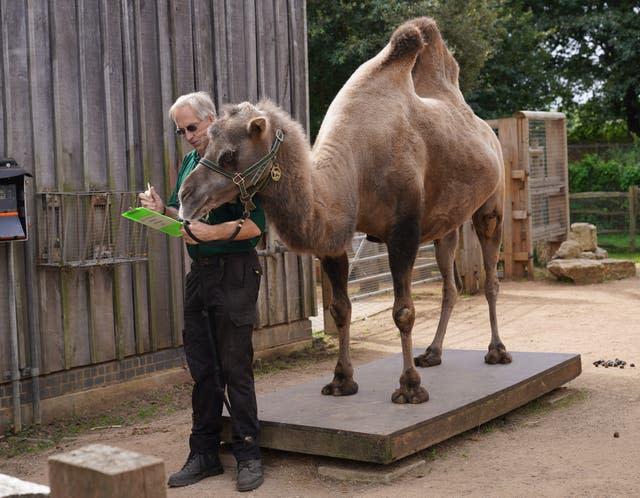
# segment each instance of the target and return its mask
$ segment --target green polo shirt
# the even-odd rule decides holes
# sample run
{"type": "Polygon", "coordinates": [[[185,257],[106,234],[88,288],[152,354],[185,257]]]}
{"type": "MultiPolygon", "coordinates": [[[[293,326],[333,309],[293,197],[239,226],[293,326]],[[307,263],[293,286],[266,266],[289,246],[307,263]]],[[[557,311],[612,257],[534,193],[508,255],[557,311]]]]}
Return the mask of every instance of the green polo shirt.
{"type": "MultiPolygon", "coordinates": [[[[215,244],[211,246],[205,244],[187,245],[188,253],[192,259],[228,253],[247,252],[254,248],[260,240],[259,236],[251,239],[230,241],[226,243],[215,244]]],[[[240,219],[243,213],[243,206],[238,197],[234,203],[227,203],[210,211],[205,222],[211,225],[240,219]]],[[[198,165],[200,157],[195,149],[184,156],[177,180],[176,186],[169,199],[167,206],[179,208],[178,192],[186,177],[198,165]]],[[[259,202],[253,198],[256,208],[251,211],[249,218],[264,232],[266,224],[264,212],[259,202]]]]}

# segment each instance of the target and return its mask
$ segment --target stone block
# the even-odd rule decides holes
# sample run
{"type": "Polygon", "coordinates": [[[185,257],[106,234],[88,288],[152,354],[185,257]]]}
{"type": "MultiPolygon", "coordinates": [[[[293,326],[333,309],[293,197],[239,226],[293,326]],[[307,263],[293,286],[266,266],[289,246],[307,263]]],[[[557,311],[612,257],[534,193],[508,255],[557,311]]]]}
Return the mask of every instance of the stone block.
{"type": "Polygon", "coordinates": [[[599,260],[593,259],[555,259],[547,265],[547,269],[555,276],[559,279],[572,281],[577,284],[585,284],[600,283],[606,280],[628,278],[636,275],[636,271],[635,264],[631,261],[624,260],[606,259],[599,260]]]}
{"type": "Polygon", "coordinates": [[[553,257],[555,259],[559,258],[562,259],[575,259],[580,257],[583,251],[579,242],[574,240],[568,240],[563,242],[553,257]]]}
{"type": "Polygon", "coordinates": [[[604,259],[600,261],[604,269],[605,279],[620,279],[632,277],[636,275],[636,267],[635,262],[628,260],[604,259]]]}
{"type": "Polygon", "coordinates": [[[0,474],[0,498],[49,498],[50,494],[50,490],[48,486],[38,484],[26,481],[13,477],[4,474],[0,474]]]}
{"type": "Polygon", "coordinates": [[[164,462],[158,458],[99,444],[94,444],[49,458],[49,480],[52,498],[166,498],[166,480],[164,462]]]}
{"type": "Polygon", "coordinates": [[[552,261],[547,265],[547,269],[560,280],[569,280],[579,284],[584,284],[599,283],[605,280],[602,267],[598,261],[587,259],[557,259],[552,261]]]}
{"type": "Polygon", "coordinates": [[[569,234],[569,240],[574,240],[580,244],[581,251],[595,251],[597,247],[597,231],[594,225],[587,223],[573,223],[571,226],[571,230],[569,234]]]}
{"type": "Polygon", "coordinates": [[[608,257],[608,251],[600,247],[597,247],[595,253],[596,260],[597,259],[607,259],[608,257]]]}

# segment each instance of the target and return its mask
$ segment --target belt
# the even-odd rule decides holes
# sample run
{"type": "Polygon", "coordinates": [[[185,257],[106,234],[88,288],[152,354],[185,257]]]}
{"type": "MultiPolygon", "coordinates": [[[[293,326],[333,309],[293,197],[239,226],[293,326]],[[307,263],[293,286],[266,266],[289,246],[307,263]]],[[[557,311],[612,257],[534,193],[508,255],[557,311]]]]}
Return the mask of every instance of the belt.
{"type": "Polygon", "coordinates": [[[238,258],[245,258],[251,255],[253,251],[248,251],[225,253],[221,254],[212,256],[203,257],[199,257],[192,259],[192,264],[200,266],[219,265],[226,259],[237,257],[238,258]]]}
{"type": "Polygon", "coordinates": [[[192,263],[197,266],[201,266],[220,265],[222,260],[223,260],[224,256],[220,255],[222,256],[202,257],[193,259],[192,263]]]}

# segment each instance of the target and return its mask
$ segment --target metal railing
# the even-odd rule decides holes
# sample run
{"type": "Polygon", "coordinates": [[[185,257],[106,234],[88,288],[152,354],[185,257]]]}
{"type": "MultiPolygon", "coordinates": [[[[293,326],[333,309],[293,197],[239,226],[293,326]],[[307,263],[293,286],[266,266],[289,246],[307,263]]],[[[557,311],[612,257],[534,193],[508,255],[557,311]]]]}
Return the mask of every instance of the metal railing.
{"type": "MultiPolygon", "coordinates": [[[[352,250],[348,251],[349,261],[349,269],[348,278],[349,294],[352,301],[357,301],[393,290],[393,283],[388,261],[387,245],[368,241],[365,234],[356,233],[352,241],[352,250]]],[[[412,273],[412,285],[440,279],[441,277],[435,259],[435,247],[431,244],[420,245],[412,273]]]]}

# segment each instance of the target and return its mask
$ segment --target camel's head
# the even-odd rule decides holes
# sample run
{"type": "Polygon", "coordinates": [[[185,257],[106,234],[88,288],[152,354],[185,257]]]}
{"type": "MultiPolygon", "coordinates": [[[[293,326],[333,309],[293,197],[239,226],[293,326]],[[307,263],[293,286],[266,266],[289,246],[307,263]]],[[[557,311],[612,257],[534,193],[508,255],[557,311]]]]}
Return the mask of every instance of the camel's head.
{"type": "MultiPolygon", "coordinates": [[[[267,155],[273,143],[275,134],[266,115],[250,103],[246,102],[233,106],[225,106],[221,117],[212,123],[208,131],[209,142],[202,162],[186,177],[179,191],[180,209],[180,218],[187,220],[198,219],[210,210],[228,202],[234,201],[240,192],[239,186],[233,180],[234,175],[241,173],[267,155]]],[[[250,190],[249,184],[250,178],[246,178],[245,186],[250,190]]],[[[260,178],[269,173],[265,171],[260,178]]]]}

